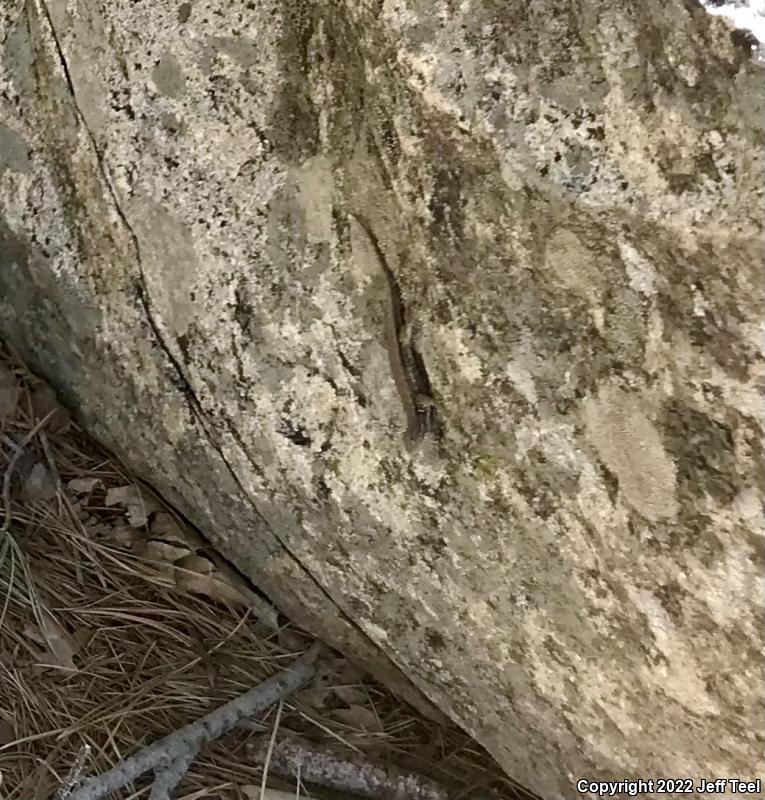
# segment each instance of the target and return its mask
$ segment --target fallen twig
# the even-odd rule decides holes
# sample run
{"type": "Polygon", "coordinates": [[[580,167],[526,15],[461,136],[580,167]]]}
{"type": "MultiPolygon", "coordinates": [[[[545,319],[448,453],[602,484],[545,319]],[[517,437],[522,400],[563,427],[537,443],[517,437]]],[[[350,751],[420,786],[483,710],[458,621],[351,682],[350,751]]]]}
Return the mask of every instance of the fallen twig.
{"type": "MultiPolygon", "coordinates": [[[[346,793],[350,793],[376,800],[449,800],[453,795],[453,790],[426,777],[391,766],[382,766],[355,754],[345,754],[320,747],[303,739],[292,738],[281,741],[271,748],[270,759],[270,772],[282,778],[296,779],[298,773],[303,781],[346,793]]],[[[251,753],[259,763],[263,763],[267,754],[264,742],[251,753]]]]}
{"type": "MultiPolygon", "coordinates": [[[[319,650],[317,643],[303,656],[286,669],[235,699],[211,712],[204,717],[146,747],[102,775],[88,780],[70,795],[69,800],[98,800],[134,781],[148,771],[154,771],[165,780],[166,773],[174,771],[191,752],[196,752],[205,744],[215,740],[230,731],[245,719],[266,708],[308,683],[315,676],[314,662],[319,650]]],[[[156,796],[156,800],[168,796],[167,792],[156,796]]]]}
{"type": "Polygon", "coordinates": [[[55,796],[55,800],[70,800],[73,791],[80,783],[87,766],[87,762],[91,752],[91,748],[89,744],[84,744],[78,753],[75,761],[61,786],[55,796]]]}
{"type": "Polygon", "coordinates": [[[171,794],[173,790],[180,782],[188,770],[191,764],[198,754],[198,749],[191,748],[187,752],[175,759],[166,766],[166,768],[155,771],[155,779],[149,796],[149,800],[171,800],[171,794]]]}

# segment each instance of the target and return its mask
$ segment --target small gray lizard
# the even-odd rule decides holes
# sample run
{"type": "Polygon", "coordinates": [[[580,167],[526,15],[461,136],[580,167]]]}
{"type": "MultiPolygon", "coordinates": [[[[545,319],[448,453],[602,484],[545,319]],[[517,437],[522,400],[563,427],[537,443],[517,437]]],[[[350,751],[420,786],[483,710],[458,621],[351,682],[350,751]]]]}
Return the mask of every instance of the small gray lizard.
{"type": "Polygon", "coordinates": [[[360,214],[350,213],[364,231],[374,251],[388,284],[390,296],[390,318],[388,322],[387,347],[391,369],[408,421],[406,436],[412,442],[420,441],[426,436],[439,437],[441,427],[429,379],[422,356],[417,347],[416,325],[408,319],[399,284],[368,221],[360,214]]]}

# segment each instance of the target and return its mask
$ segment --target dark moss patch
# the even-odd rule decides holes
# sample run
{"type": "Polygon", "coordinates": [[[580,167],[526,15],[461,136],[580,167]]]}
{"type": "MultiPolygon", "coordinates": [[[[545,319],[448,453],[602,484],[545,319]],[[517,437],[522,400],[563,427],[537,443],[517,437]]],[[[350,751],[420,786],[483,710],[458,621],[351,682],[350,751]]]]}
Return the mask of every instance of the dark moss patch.
{"type": "Polygon", "coordinates": [[[189,364],[189,350],[191,342],[190,339],[190,333],[188,332],[178,336],[177,341],[184,363],[189,364]]]}
{"type": "Polygon", "coordinates": [[[662,607],[675,623],[681,623],[683,615],[682,605],[681,600],[685,592],[677,582],[673,581],[666,584],[662,584],[654,588],[653,592],[659,601],[662,607]]]}
{"type": "Polygon", "coordinates": [[[425,633],[425,637],[428,645],[434,650],[443,650],[446,646],[446,642],[442,634],[437,630],[433,628],[428,628],[425,633]]]}
{"type": "Polygon", "coordinates": [[[761,314],[761,296],[743,297],[737,289],[739,284],[734,270],[739,258],[708,260],[702,257],[693,261],[670,244],[660,259],[665,267],[665,282],[657,297],[657,303],[665,325],[665,337],[670,341],[674,332],[679,329],[685,332],[693,346],[711,355],[723,370],[736,380],[745,381],[749,379],[749,365],[757,358],[739,329],[739,320],[746,319],[752,310],[761,314]],[[699,314],[696,308],[696,294],[704,298],[706,305],[703,313],[699,314]]]}
{"type": "Polygon", "coordinates": [[[435,570],[439,559],[443,556],[448,546],[446,540],[440,535],[433,530],[429,530],[419,535],[416,540],[417,544],[416,550],[418,557],[417,561],[426,564],[430,569],[435,570]]]}
{"type": "Polygon", "coordinates": [[[534,449],[528,453],[523,465],[516,475],[515,487],[527,501],[536,514],[543,519],[547,519],[553,515],[561,504],[563,498],[576,492],[578,483],[577,478],[574,474],[563,469],[548,460],[541,451],[534,449]]]}
{"type": "Polygon", "coordinates": [[[730,504],[741,488],[741,479],[736,470],[736,456],[732,431],[729,427],[718,422],[697,409],[673,399],[664,406],[659,422],[664,434],[664,445],[674,458],[677,465],[680,496],[700,497],[707,493],[723,504],[730,504]]]}
{"type": "Polygon", "coordinates": [[[610,500],[612,504],[616,504],[619,490],[619,484],[618,477],[610,470],[604,464],[600,464],[600,471],[605,483],[607,492],[610,500]]]}
{"type": "Polygon", "coordinates": [[[452,169],[437,169],[434,175],[435,185],[430,198],[429,205],[433,227],[450,239],[455,237],[462,238],[463,234],[463,219],[462,198],[459,177],[456,171],[452,169]]]}
{"type": "Polygon", "coordinates": [[[757,48],[759,41],[755,35],[750,31],[742,29],[736,29],[731,32],[730,36],[731,40],[735,47],[739,48],[742,53],[751,58],[755,49],[757,48]]]}
{"type": "Polygon", "coordinates": [[[249,295],[244,284],[241,282],[237,284],[234,293],[235,300],[234,307],[234,319],[244,334],[248,333],[253,318],[254,308],[250,300],[249,295]]]}
{"type": "Polygon", "coordinates": [[[268,135],[278,153],[289,161],[299,164],[317,151],[319,134],[318,113],[311,99],[310,85],[312,65],[311,52],[311,42],[317,24],[316,13],[313,4],[304,0],[284,0],[282,11],[283,31],[280,44],[281,62],[279,70],[281,78],[279,96],[271,111],[268,135]]]}
{"type": "Polygon", "coordinates": [[[310,446],[312,440],[307,434],[302,426],[288,418],[283,418],[278,429],[278,433],[285,437],[294,444],[300,446],[310,446]]]}

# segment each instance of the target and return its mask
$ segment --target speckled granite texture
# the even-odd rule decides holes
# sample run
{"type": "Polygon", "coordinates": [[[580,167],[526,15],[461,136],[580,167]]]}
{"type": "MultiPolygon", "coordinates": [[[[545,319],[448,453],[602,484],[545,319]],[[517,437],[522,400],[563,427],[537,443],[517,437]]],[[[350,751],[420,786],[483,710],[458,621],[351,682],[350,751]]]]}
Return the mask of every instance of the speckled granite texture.
{"type": "Polygon", "coordinates": [[[57,387],[87,427],[159,488],[288,614],[360,659],[420,707],[429,701],[474,734],[516,780],[548,798],[574,797],[574,778],[755,776],[763,755],[763,545],[761,445],[763,398],[762,69],[752,62],[746,42],[691,0],[316,0],[7,0],[0,9],[0,331],[57,387]]]}

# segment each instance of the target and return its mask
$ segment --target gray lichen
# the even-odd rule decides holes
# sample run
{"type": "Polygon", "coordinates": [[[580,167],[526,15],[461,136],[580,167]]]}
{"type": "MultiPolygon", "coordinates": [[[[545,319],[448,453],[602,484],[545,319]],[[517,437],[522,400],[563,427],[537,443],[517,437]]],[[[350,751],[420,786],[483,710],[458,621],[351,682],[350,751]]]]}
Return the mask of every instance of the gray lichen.
{"type": "Polygon", "coordinates": [[[756,587],[762,569],[761,450],[761,75],[722,25],[691,3],[529,2],[406,3],[203,0],[192,5],[68,2],[66,15],[38,0],[14,18],[0,14],[0,143],[1,330],[61,389],[87,426],[157,485],[287,612],[363,660],[415,702],[435,704],[472,732],[516,779],[547,797],[570,796],[572,776],[750,774],[762,749],[761,596],[756,587]],[[432,447],[406,446],[406,414],[390,356],[391,283],[358,223],[366,218],[398,290],[443,433],[432,447]]]}

